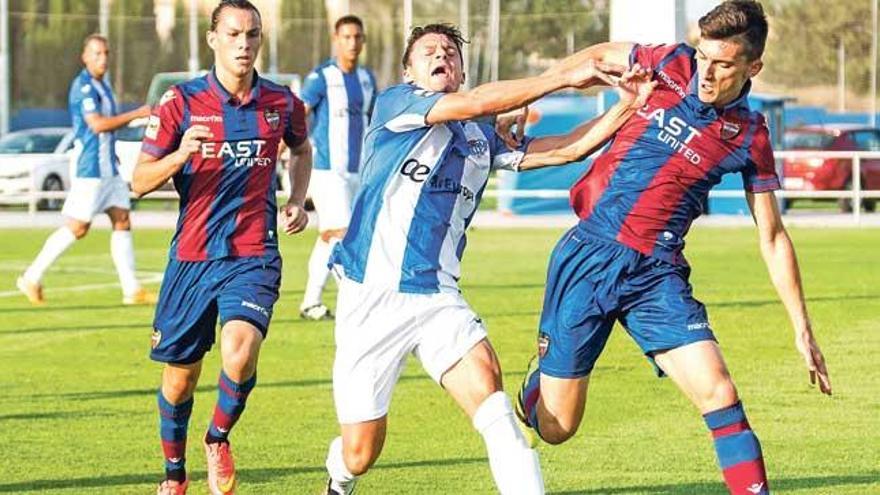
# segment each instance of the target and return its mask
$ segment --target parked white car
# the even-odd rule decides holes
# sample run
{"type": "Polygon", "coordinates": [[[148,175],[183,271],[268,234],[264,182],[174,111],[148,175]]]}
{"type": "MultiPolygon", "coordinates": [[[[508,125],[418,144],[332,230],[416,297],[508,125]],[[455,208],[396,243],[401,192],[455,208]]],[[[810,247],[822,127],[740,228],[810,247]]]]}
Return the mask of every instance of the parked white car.
{"type": "MultiPolygon", "coordinates": [[[[0,204],[25,204],[29,202],[32,188],[39,191],[61,191],[68,190],[70,186],[69,175],[70,155],[73,145],[73,136],[72,129],[68,127],[50,127],[18,131],[9,133],[0,138],[0,204]]],[[[63,203],[62,198],[51,198],[38,201],[37,206],[41,209],[60,209],[63,203]]]]}

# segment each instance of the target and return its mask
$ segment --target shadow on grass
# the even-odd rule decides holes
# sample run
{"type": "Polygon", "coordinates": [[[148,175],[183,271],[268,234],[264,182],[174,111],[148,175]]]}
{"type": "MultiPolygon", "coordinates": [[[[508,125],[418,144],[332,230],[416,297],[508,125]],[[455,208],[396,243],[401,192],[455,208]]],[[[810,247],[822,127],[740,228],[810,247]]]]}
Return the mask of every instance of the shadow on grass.
{"type": "MultiPolygon", "coordinates": [[[[161,474],[123,474],[119,475],[100,476],[80,478],[35,480],[4,484],[0,484],[0,493],[17,493],[36,492],[51,490],[95,488],[148,484],[157,484],[160,480],[161,474]]],[[[301,474],[323,474],[327,469],[323,466],[294,466],[285,468],[244,468],[237,471],[244,485],[248,483],[269,482],[276,479],[301,474]]],[[[485,458],[465,458],[461,459],[443,459],[412,461],[393,463],[378,463],[373,470],[452,466],[487,462],[485,458]]],[[[191,479],[196,481],[205,479],[205,471],[190,472],[191,479]]]]}
{"type": "Polygon", "coordinates": [[[122,309],[124,306],[120,303],[111,303],[103,305],[91,305],[59,306],[54,306],[49,303],[47,305],[35,307],[33,306],[20,307],[0,308],[0,314],[5,313],[41,313],[83,311],[87,311],[113,309],[122,309]]]}
{"type": "MultiPolygon", "coordinates": [[[[638,493],[656,495],[671,495],[712,494],[723,495],[729,493],[721,482],[695,482],[691,483],[617,487],[589,489],[585,490],[548,492],[548,495],[617,495],[638,493]]],[[[801,490],[818,489],[839,486],[859,485],[877,483],[880,478],[880,470],[871,473],[793,478],[787,478],[771,479],[770,486],[772,491],[801,490]]]]}
{"type": "MultiPolygon", "coordinates": [[[[78,392],[72,392],[55,394],[47,393],[43,394],[23,395],[19,397],[28,398],[82,401],[112,399],[141,396],[155,396],[157,392],[157,387],[136,389],[78,392]]],[[[283,388],[300,388],[320,386],[331,387],[332,381],[328,378],[315,379],[295,380],[262,383],[258,383],[257,390],[283,388]]],[[[427,381],[431,379],[427,374],[407,375],[400,376],[399,382],[418,381],[422,380],[427,381]]],[[[196,393],[216,391],[217,387],[215,383],[205,383],[196,387],[196,393]]],[[[1,421],[4,416],[0,416],[1,421]]]]}
{"type": "Polygon", "coordinates": [[[138,329],[143,330],[145,334],[150,332],[153,326],[148,322],[143,323],[133,324],[105,325],[88,325],[66,326],[39,327],[25,328],[10,330],[0,331],[0,336],[11,335],[20,335],[42,333],[70,332],[85,331],[98,331],[128,329],[138,329]]]}
{"type": "MultiPolygon", "coordinates": [[[[780,299],[775,299],[753,300],[740,300],[713,302],[705,302],[706,306],[710,308],[717,307],[756,307],[772,305],[781,305],[780,299]]],[[[860,300],[880,300],[880,294],[864,294],[860,295],[823,296],[813,297],[807,297],[806,301],[810,303],[847,301],[860,300]]]]}
{"type": "Polygon", "coordinates": [[[127,415],[127,413],[122,413],[82,411],[55,411],[57,412],[34,413],[21,413],[0,415],[0,423],[7,421],[30,421],[43,420],[64,419],[81,418],[104,417],[120,416],[127,415]]]}

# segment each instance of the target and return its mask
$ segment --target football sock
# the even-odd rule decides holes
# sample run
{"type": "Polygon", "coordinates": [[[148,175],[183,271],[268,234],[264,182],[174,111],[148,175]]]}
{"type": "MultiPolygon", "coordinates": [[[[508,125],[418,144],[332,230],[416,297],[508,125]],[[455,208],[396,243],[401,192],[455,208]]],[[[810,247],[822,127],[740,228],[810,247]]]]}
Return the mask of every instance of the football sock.
{"type": "Polygon", "coordinates": [[[350,472],[345,464],[343,454],[343,443],[341,437],[336,437],[331,443],[329,449],[325,465],[330,477],[330,488],[341,495],[349,495],[353,490],[358,478],[350,472]]]}
{"type": "Polygon", "coordinates": [[[186,480],[185,457],[188,425],[194,401],[192,397],[183,403],[173,405],[165,399],[160,388],[157,395],[160,418],[160,434],[165,462],[166,478],[182,482],[186,480]]]}
{"type": "Polygon", "coordinates": [[[233,381],[221,370],[218,386],[218,398],[206,437],[207,443],[214,443],[227,441],[230,432],[245,408],[247,397],[256,384],[256,372],[251,378],[240,384],[233,381]]]}
{"type": "Polygon", "coordinates": [[[527,420],[528,424],[540,437],[538,415],[538,402],[540,398],[540,372],[529,373],[525,378],[526,382],[522,386],[522,408],[527,420]]]}
{"type": "Polygon", "coordinates": [[[111,249],[111,255],[118,274],[123,293],[128,296],[132,295],[140,289],[140,285],[135,274],[135,261],[132,236],[131,231],[127,230],[116,230],[112,232],[110,245],[111,249]]]}
{"type": "Polygon", "coordinates": [[[704,414],[704,420],[712,433],[719,464],[722,470],[725,482],[731,494],[738,495],[765,495],[769,493],[766,473],[759,440],[750,427],[740,401],[734,405],[704,414]]]}
{"type": "Polygon", "coordinates": [[[301,307],[303,309],[320,304],[323,290],[326,284],[330,271],[328,267],[329,258],[333,247],[338,240],[334,238],[329,242],[323,241],[319,236],[315,243],[308,262],[308,278],[301,307]]]}
{"type": "Polygon", "coordinates": [[[45,272],[57,258],[75,242],[76,238],[72,232],[65,226],[59,228],[50,235],[45,242],[39,254],[23,275],[24,279],[32,283],[40,283],[45,272]]]}
{"type": "Polygon", "coordinates": [[[544,494],[544,488],[540,466],[536,452],[529,448],[526,440],[516,424],[510,401],[504,392],[498,391],[489,396],[478,408],[473,417],[473,426],[482,435],[486,445],[491,471],[497,487],[501,495],[516,494],[544,494]]]}

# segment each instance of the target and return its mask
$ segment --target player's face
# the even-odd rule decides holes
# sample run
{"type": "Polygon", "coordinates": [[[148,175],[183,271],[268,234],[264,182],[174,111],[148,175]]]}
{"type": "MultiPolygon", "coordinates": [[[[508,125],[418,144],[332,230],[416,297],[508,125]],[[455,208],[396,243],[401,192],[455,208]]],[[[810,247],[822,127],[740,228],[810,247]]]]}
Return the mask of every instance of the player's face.
{"type": "Polygon", "coordinates": [[[464,80],[464,74],[462,70],[462,59],[458,48],[455,43],[443,34],[430,33],[419,38],[412,47],[410,54],[409,65],[404,72],[405,80],[412,82],[422,88],[437,92],[456,92],[464,80]]]}
{"type": "Polygon", "coordinates": [[[220,69],[237,77],[245,77],[252,72],[262,42],[261,21],[259,15],[252,10],[227,7],[221,10],[215,31],[208,31],[208,43],[215,53],[215,65],[220,69]]]}
{"type": "Polygon", "coordinates": [[[701,38],[697,47],[696,59],[699,77],[698,97],[703,102],[718,107],[722,107],[736,99],[740,94],[743,87],[750,78],[758,74],[763,66],[761,60],[749,60],[744,51],[743,44],[729,38],[717,40],[701,38]]]}
{"type": "Polygon", "coordinates": [[[97,79],[101,79],[108,70],[109,60],[109,47],[104,41],[97,39],[92,39],[86,46],[83,51],[82,60],[88,72],[97,79]]]}
{"type": "Polygon", "coordinates": [[[352,63],[356,62],[363,48],[365,41],[365,36],[361,28],[357,24],[351,23],[347,23],[340,26],[338,30],[333,34],[334,45],[337,56],[346,61],[352,63]]]}

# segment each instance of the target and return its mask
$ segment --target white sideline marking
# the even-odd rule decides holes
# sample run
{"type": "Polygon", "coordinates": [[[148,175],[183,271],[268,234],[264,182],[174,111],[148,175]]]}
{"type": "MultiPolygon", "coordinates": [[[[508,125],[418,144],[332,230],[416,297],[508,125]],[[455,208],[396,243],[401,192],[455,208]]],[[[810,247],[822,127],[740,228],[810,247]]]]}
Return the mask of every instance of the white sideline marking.
{"type": "MultiPolygon", "coordinates": [[[[119,281],[95,284],[87,284],[68,287],[51,288],[51,292],[72,292],[96,290],[119,287],[119,281]]],[[[59,268],[51,269],[50,272],[71,273],[81,273],[104,274],[116,275],[116,271],[112,270],[93,268],[59,268]]],[[[164,274],[160,272],[136,271],[139,281],[143,284],[152,284],[161,282],[164,274]]],[[[10,290],[8,291],[0,291],[0,298],[17,297],[22,295],[20,291],[16,290],[10,290]]],[[[21,265],[4,264],[0,264],[0,270],[8,270],[23,271],[25,267],[21,265]]]]}

